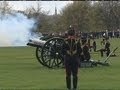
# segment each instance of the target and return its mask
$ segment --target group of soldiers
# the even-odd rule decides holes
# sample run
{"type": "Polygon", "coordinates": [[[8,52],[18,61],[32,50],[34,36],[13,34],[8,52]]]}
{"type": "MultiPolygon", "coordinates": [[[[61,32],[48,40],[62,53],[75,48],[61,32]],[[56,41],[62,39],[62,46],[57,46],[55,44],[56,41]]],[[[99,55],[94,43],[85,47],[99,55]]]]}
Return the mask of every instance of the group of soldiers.
{"type": "MultiPolygon", "coordinates": [[[[89,37],[85,37],[78,34],[80,33],[76,34],[75,35],[76,41],[80,43],[82,53],[78,56],[80,56],[80,60],[82,61],[86,60],[89,61],[90,59],[90,53],[93,49],[94,52],[100,52],[102,58],[104,55],[105,52],[107,57],[110,53],[110,47],[109,36],[106,35],[102,37],[102,40],[99,44],[101,45],[100,49],[97,50],[97,44],[95,38],[90,36],[89,37]]],[[[64,37],[65,36],[64,38],[66,39],[68,37],[68,33],[65,33],[64,37]]]]}
{"type": "Polygon", "coordinates": [[[102,48],[96,51],[100,51],[101,55],[102,58],[104,54],[104,52],[106,52],[106,56],[108,56],[110,53],[110,43],[108,38],[103,38],[103,41],[102,39],[101,44],[102,48]]]}
{"type": "Polygon", "coordinates": [[[73,77],[73,81],[72,79],[73,85],[73,90],[76,90],[77,86],[77,82],[78,78],[77,76],[78,72],[78,68],[80,64],[80,62],[85,61],[89,61],[91,57],[90,54],[91,49],[92,47],[94,51],[97,52],[95,51],[99,51],[101,52],[101,56],[103,56],[103,52],[106,52],[107,57],[108,56],[110,52],[110,44],[108,40],[108,38],[103,39],[103,41],[101,41],[101,45],[105,45],[103,46],[105,47],[98,50],[96,50],[96,43],[95,39],[92,38],[93,42],[92,46],[91,46],[90,42],[91,38],[88,38],[88,39],[84,37],[77,37],[80,35],[76,35],[76,33],[74,29],[75,28],[70,28],[65,36],[65,42],[62,46],[62,54],[64,58],[64,62],[66,71],[66,83],[68,90],[71,90],[71,74],[73,77]]]}

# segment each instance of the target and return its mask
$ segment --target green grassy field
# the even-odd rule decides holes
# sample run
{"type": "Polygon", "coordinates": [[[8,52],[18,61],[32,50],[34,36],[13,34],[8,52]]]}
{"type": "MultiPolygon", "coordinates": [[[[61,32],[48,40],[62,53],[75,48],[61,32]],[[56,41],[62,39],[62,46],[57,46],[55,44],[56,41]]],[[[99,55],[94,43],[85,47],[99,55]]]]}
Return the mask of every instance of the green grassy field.
{"type": "MultiPolygon", "coordinates": [[[[12,89],[10,90],[17,89],[28,89],[51,90],[59,90],[61,89],[66,90],[65,75],[65,70],[63,69],[49,69],[40,65],[35,56],[35,48],[29,47],[1,47],[0,50],[0,89],[12,89]]],[[[79,76],[78,85],[79,90],[120,90],[120,47],[116,52],[117,57],[111,57],[108,62],[110,63],[110,66],[106,67],[104,66],[100,66],[92,68],[80,68],[79,71],[78,78],[79,76]]],[[[115,47],[120,45],[120,39],[110,39],[111,44],[111,49],[113,49],[115,47]]],[[[92,52],[91,55],[92,55],[92,59],[99,60],[97,59],[101,59],[100,55],[101,54],[92,52]]],[[[98,47],[99,49],[99,44],[98,47]]]]}

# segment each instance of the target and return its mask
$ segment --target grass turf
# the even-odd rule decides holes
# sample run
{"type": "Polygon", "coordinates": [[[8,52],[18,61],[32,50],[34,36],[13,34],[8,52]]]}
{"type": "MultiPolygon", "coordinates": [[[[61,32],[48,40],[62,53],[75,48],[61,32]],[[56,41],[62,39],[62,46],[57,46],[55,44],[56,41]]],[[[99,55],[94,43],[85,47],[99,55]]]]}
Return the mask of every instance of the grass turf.
{"type": "MultiPolygon", "coordinates": [[[[0,50],[0,89],[27,89],[52,90],[59,90],[61,89],[66,90],[65,75],[65,70],[63,69],[49,69],[40,65],[35,56],[35,48],[31,47],[1,47],[0,50]]],[[[119,47],[118,50],[116,52],[117,57],[111,57],[108,62],[110,63],[110,67],[100,66],[92,68],[80,68],[79,71],[78,75],[79,79],[78,82],[78,86],[79,90],[119,90],[120,88],[120,69],[119,71],[120,65],[120,51],[119,47]]],[[[110,39],[111,45],[111,49],[113,49],[115,47],[120,45],[120,39],[115,39],[117,38],[113,39],[110,39]]],[[[101,54],[92,52],[91,55],[93,57],[91,58],[96,60],[101,59],[100,55],[101,54]]],[[[99,50],[100,44],[99,46],[100,40],[97,40],[98,48],[99,50]]]]}

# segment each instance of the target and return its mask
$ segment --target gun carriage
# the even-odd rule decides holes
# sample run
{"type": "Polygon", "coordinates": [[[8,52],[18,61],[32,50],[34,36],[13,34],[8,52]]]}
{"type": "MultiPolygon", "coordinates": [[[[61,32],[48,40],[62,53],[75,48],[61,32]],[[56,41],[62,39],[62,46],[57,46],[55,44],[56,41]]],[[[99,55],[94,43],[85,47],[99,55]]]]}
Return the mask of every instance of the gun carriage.
{"type": "Polygon", "coordinates": [[[63,62],[62,64],[63,58],[61,52],[62,45],[64,42],[63,38],[56,37],[52,38],[51,38],[46,41],[47,40],[33,39],[32,39],[26,44],[30,46],[36,47],[36,56],[38,61],[43,65],[50,68],[59,67],[63,64],[63,62]]]}

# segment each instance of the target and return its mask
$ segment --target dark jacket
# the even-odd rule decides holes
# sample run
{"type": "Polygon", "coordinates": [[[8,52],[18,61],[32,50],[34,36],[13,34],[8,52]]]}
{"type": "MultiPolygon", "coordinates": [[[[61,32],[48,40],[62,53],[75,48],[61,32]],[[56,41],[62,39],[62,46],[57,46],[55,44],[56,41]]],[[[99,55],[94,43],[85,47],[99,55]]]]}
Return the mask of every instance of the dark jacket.
{"type": "Polygon", "coordinates": [[[80,55],[82,51],[80,41],[75,38],[67,38],[66,37],[65,42],[62,47],[62,54],[68,56],[80,56],[80,55]]]}

